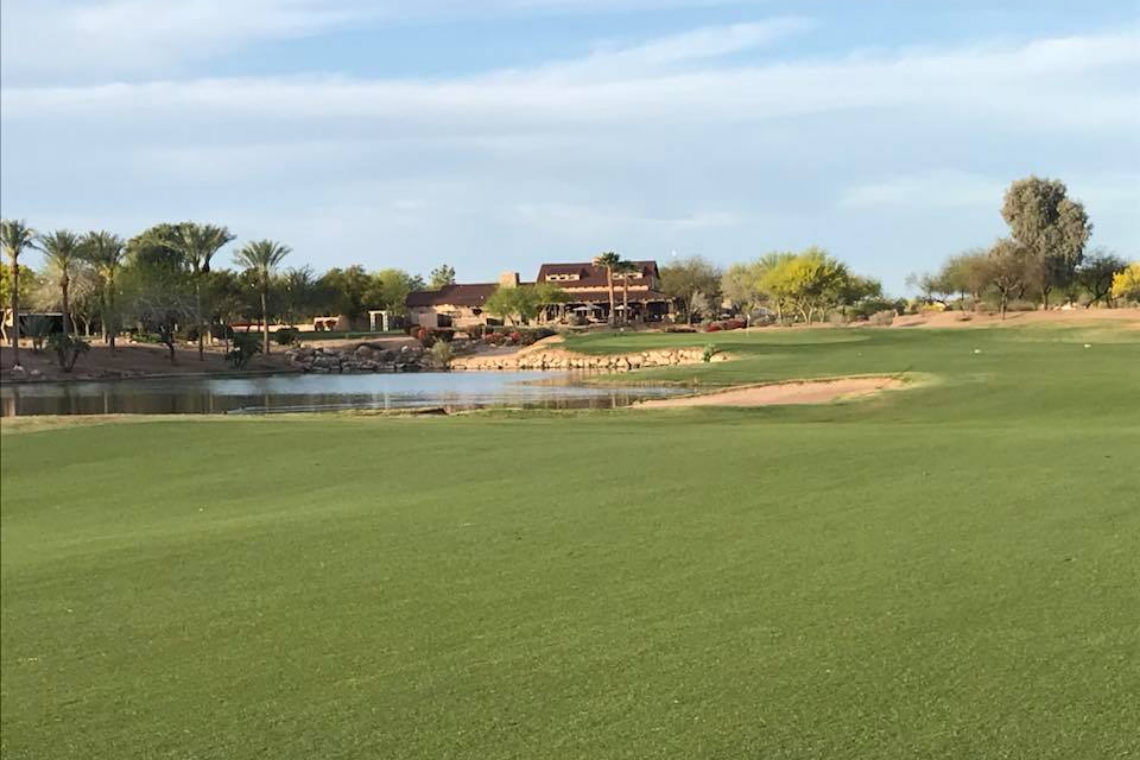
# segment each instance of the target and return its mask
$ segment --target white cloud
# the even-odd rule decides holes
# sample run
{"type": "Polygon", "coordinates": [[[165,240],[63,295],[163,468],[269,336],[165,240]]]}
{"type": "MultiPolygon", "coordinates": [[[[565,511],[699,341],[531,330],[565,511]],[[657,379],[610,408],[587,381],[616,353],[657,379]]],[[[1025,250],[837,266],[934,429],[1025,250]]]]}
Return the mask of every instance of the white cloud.
{"type": "Polygon", "coordinates": [[[489,276],[506,267],[529,271],[538,258],[563,258],[611,247],[629,255],[662,256],[673,248],[732,259],[817,242],[877,275],[921,269],[915,250],[934,258],[1001,233],[1000,197],[1008,180],[1033,172],[1063,177],[1090,208],[1099,239],[1123,250],[1140,241],[1132,191],[1140,171],[1140,103],[1131,80],[1140,58],[1134,31],[1004,44],[764,62],[730,56],[803,29],[804,22],[780,20],[704,29],[528,69],[428,80],[355,79],[325,76],[115,82],[89,86],[6,86],[0,93],[3,212],[31,219],[43,227],[82,222],[130,233],[144,222],[191,217],[217,219],[247,236],[279,237],[316,266],[362,262],[425,269],[447,256],[469,276],[489,276]],[[375,240],[394,241],[378,251],[375,240]]]}
{"type": "MultiPolygon", "coordinates": [[[[66,87],[7,88],[2,93],[5,120],[66,116],[86,120],[130,120],[145,129],[155,121],[178,118],[196,122],[273,119],[275,124],[373,122],[382,130],[415,128],[435,133],[503,133],[664,120],[674,123],[709,123],[727,119],[744,122],[870,109],[897,109],[910,113],[937,113],[950,120],[974,122],[986,118],[995,130],[1134,130],[1140,122],[1140,105],[1128,75],[1140,62],[1140,46],[1132,33],[1048,40],[1017,46],[749,66],[728,66],[689,71],[657,70],[652,61],[672,62],[693,53],[693,46],[674,40],[655,54],[653,44],[608,54],[612,62],[638,61],[640,69],[599,78],[596,56],[574,65],[439,81],[350,79],[337,77],[243,78],[66,87]]],[[[702,30],[701,39],[717,39],[712,30],[702,30]]],[[[721,30],[721,38],[735,37],[730,28],[721,30]]]]}
{"type": "Polygon", "coordinates": [[[1002,182],[989,177],[950,170],[939,170],[915,175],[900,175],[855,186],[845,192],[840,202],[841,206],[852,208],[933,208],[948,209],[970,207],[995,208],[999,206],[1005,189],[1002,182]]]}
{"type": "Polygon", "coordinates": [[[9,83],[33,80],[90,82],[108,76],[153,78],[177,70],[179,64],[199,62],[264,41],[313,36],[348,27],[391,25],[406,21],[437,22],[441,20],[527,13],[596,13],[673,7],[751,4],[757,0],[482,0],[473,3],[466,0],[0,0],[4,22],[0,29],[0,64],[9,83]]]}

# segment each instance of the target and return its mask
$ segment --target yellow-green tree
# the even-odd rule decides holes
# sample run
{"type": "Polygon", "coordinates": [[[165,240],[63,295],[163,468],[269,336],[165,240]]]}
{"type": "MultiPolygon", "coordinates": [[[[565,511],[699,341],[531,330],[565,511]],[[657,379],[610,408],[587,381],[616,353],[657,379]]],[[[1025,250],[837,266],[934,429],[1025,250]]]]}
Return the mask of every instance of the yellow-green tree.
{"type": "Polygon", "coordinates": [[[1112,296],[1117,299],[1140,300],[1140,262],[1133,262],[1125,269],[1114,276],[1112,290],[1112,296]]]}

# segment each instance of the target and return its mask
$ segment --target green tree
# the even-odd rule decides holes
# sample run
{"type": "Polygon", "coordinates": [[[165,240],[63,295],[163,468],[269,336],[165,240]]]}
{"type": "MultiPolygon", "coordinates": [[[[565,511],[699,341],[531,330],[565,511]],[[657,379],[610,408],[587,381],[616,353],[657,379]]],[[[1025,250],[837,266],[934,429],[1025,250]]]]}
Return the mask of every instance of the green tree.
{"type": "Polygon", "coordinates": [[[5,219],[0,221],[0,243],[8,260],[11,282],[9,295],[13,322],[13,328],[10,337],[14,365],[19,365],[19,345],[20,323],[19,317],[20,271],[19,256],[26,250],[34,247],[36,233],[23,220],[5,219]]]}
{"type": "Polygon", "coordinates": [[[376,297],[376,281],[359,265],[353,265],[343,269],[334,268],[327,271],[318,281],[321,304],[328,315],[344,316],[351,321],[358,321],[376,297]]]}
{"type": "Polygon", "coordinates": [[[263,332],[263,352],[267,355],[271,352],[269,330],[269,293],[272,275],[283,260],[292,250],[288,247],[272,240],[261,240],[248,243],[235,255],[235,262],[249,273],[255,281],[260,297],[263,332]]]}
{"type": "Polygon", "coordinates": [[[1001,319],[1005,319],[1010,300],[1021,296],[1027,288],[1034,271],[1034,253],[1027,249],[1014,239],[1005,238],[996,242],[988,253],[986,265],[986,278],[990,287],[998,294],[1001,319]]]}
{"type": "Polygon", "coordinates": [[[987,277],[987,251],[975,249],[963,252],[948,259],[938,274],[939,288],[942,292],[959,295],[959,307],[964,311],[967,297],[971,297],[977,305],[988,286],[987,277]]]}
{"type": "Polygon", "coordinates": [[[438,290],[448,285],[455,284],[456,280],[456,269],[448,264],[444,264],[432,270],[429,278],[431,290],[438,290]]]}
{"type": "Polygon", "coordinates": [[[224,226],[191,222],[184,222],[170,227],[172,237],[168,240],[163,240],[182,254],[185,263],[192,273],[195,290],[199,361],[204,360],[205,337],[208,327],[206,323],[202,296],[205,282],[209,275],[212,257],[223,247],[234,240],[235,236],[224,226]]]}
{"type": "Polygon", "coordinates": [[[720,291],[722,272],[712,263],[701,256],[692,256],[675,261],[660,270],[660,285],[662,292],[681,304],[687,320],[692,321],[700,312],[716,308],[722,299],[720,291]]]}
{"type": "Polygon", "coordinates": [[[615,271],[622,261],[621,257],[616,252],[611,251],[601,253],[593,259],[593,264],[598,267],[604,268],[607,276],[607,285],[609,304],[609,320],[611,327],[615,325],[616,321],[616,309],[614,279],[615,271]]]}
{"type": "Polygon", "coordinates": [[[570,299],[569,294],[563,289],[554,283],[546,282],[541,282],[531,286],[534,290],[534,298],[537,308],[552,306],[557,307],[558,315],[561,318],[563,305],[567,303],[570,299]]]}
{"type": "Polygon", "coordinates": [[[185,269],[189,266],[183,253],[182,238],[182,224],[161,223],[151,227],[128,240],[126,246],[127,261],[129,266],[163,267],[169,269],[185,269]]]}
{"type": "Polygon", "coordinates": [[[47,266],[57,276],[61,299],[61,309],[63,316],[63,332],[70,336],[73,332],[70,299],[70,289],[71,281],[76,269],[82,262],[81,240],[78,235],[68,230],[59,230],[41,237],[40,245],[44,253],[47,266]]]}
{"type": "Polygon", "coordinates": [[[124,261],[125,255],[125,244],[121,237],[106,231],[88,232],[82,239],[83,258],[94,268],[100,279],[102,286],[102,301],[100,313],[105,339],[113,353],[115,350],[115,344],[118,327],[118,314],[116,304],[116,277],[124,261]]]}
{"type": "Polygon", "coordinates": [[[540,306],[539,292],[534,285],[525,285],[516,287],[498,287],[488,298],[484,305],[484,309],[493,315],[514,323],[527,323],[536,317],[540,306]]]}
{"type": "Polygon", "coordinates": [[[1128,264],[1125,260],[1105,250],[1100,249],[1085,257],[1077,272],[1077,281],[1089,294],[1091,298],[1090,306],[1105,300],[1111,307],[1111,301],[1107,300],[1112,291],[1113,283],[1115,276],[1126,269],[1128,264]]]}
{"type": "Polygon", "coordinates": [[[289,325],[294,326],[304,317],[312,316],[312,310],[317,300],[317,281],[314,275],[312,268],[307,265],[299,268],[291,268],[278,277],[275,284],[275,288],[279,294],[281,303],[281,311],[284,318],[289,325]]]}
{"type": "Polygon", "coordinates": [[[181,325],[192,323],[196,315],[194,289],[190,273],[185,269],[173,266],[166,259],[134,258],[128,252],[127,263],[118,279],[121,304],[120,314],[132,320],[140,330],[158,336],[159,341],[167,348],[169,362],[177,364],[176,345],[176,333],[181,325]]]}
{"type": "Polygon", "coordinates": [[[721,290],[725,298],[732,302],[733,306],[744,313],[746,320],[750,322],[751,316],[755,309],[765,302],[769,295],[760,285],[767,270],[759,260],[755,261],[738,263],[730,265],[721,278],[721,290]]]}
{"type": "Polygon", "coordinates": [[[374,276],[376,280],[374,300],[372,305],[396,314],[406,314],[406,298],[412,292],[424,289],[424,283],[421,277],[399,269],[390,268],[377,271],[374,276]]]}
{"type": "Polygon", "coordinates": [[[1092,231],[1092,226],[1082,204],[1067,197],[1067,186],[1061,181],[1031,176],[1014,182],[1006,193],[1002,210],[1003,217],[1009,226],[1014,240],[1022,247],[1028,256],[1026,273],[1027,287],[1032,287],[1040,296],[1043,307],[1047,309],[1049,294],[1055,286],[1068,284],[1082,260],[1083,253],[1092,231]]]}

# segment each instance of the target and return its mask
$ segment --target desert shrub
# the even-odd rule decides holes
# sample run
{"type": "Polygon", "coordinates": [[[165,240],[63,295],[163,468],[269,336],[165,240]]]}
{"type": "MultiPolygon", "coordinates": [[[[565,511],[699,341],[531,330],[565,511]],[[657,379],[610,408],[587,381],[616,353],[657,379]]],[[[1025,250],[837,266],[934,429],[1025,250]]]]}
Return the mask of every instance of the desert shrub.
{"type": "Polygon", "coordinates": [[[56,354],[59,365],[63,372],[70,373],[81,355],[87,353],[90,349],[90,344],[81,338],[71,336],[65,333],[54,333],[48,336],[47,342],[56,354]]]}
{"type": "Polygon", "coordinates": [[[260,334],[254,333],[239,332],[234,334],[231,350],[224,357],[226,363],[237,369],[244,368],[254,356],[262,351],[260,334]]]}
{"type": "Polygon", "coordinates": [[[887,309],[874,313],[868,320],[871,325],[883,327],[890,326],[893,322],[896,316],[896,312],[892,309],[887,309]]]}
{"type": "MultiPolygon", "coordinates": [[[[174,334],[177,341],[187,343],[197,343],[199,332],[198,326],[189,326],[181,328],[174,334]]],[[[236,339],[236,334],[235,336],[230,336],[236,339]]]]}
{"type": "Polygon", "coordinates": [[[431,347],[430,352],[441,367],[447,368],[452,360],[453,354],[451,344],[447,341],[443,340],[439,340],[431,347]]]}
{"type": "Polygon", "coordinates": [[[1026,312],[1038,310],[1038,304],[1032,301],[1022,300],[1012,300],[1007,306],[1007,311],[1026,312]]]}
{"type": "Polygon", "coordinates": [[[848,312],[853,318],[861,320],[868,320],[874,315],[882,311],[891,310],[897,313],[905,313],[906,307],[905,301],[901,302],[902,310],[899,310],[900,302],[879,298],[868,298],[860,301],[850,307],[848,312]]]}
{"type": "Polygon", "coordinates": [[[507,336],[505,333],[497,332],[488,332],[483,335],[482,340],[486,343],[490,345],[496,346],[504,344],[507,340],[507,336]]]}
{"type": "Polygon", "coordinates": [[[713,357],[722,352],[721,350],[713,344],[709,344],[704,347],[702,354],[702,361],[706,363],[710,363],[713,357]]]}
{"type": "Polygon", "coordinates": [[[828,314],[828,322],[835,326],[844,326],[848,324],[850,320],[848,316],[841,312],[837,311],[833,311],[828,314]]]}
{"type": "Polygon", "coordinates": [[[299,332],[296,328],[288,327],[282,327],[273,333],[274,342],[279,345],[292,345],[299,339],[299,332]]]}

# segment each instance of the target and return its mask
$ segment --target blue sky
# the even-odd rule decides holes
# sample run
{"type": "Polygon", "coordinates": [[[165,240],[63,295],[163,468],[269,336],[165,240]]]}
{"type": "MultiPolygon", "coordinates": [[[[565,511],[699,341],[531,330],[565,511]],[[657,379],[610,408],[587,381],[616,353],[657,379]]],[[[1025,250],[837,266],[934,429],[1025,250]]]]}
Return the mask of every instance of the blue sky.
{"type": "Polygon", "coordinates": [[[290,264],[397,266],[425,273],[443,261],[456,266],[463,281],[488,280],[508,268],[532,277],[541,261],[586,259],[602,249],[663,261],[693,252],[723,263],[817,243],[901,293],[905,276],[1002,235],[1001,194],[1011,180],[1032,173],[1063,178],[1085,203],[1095,224],[1093,243],[1136,258],[1140,250],[1140,1],[1026,2],[600,0],[0,0],[0,210],[41,228],[107,228],[127,236],[152,223],[190,218],[225,223],[243,239],[273,237],[295,248],[290,264]]]}

